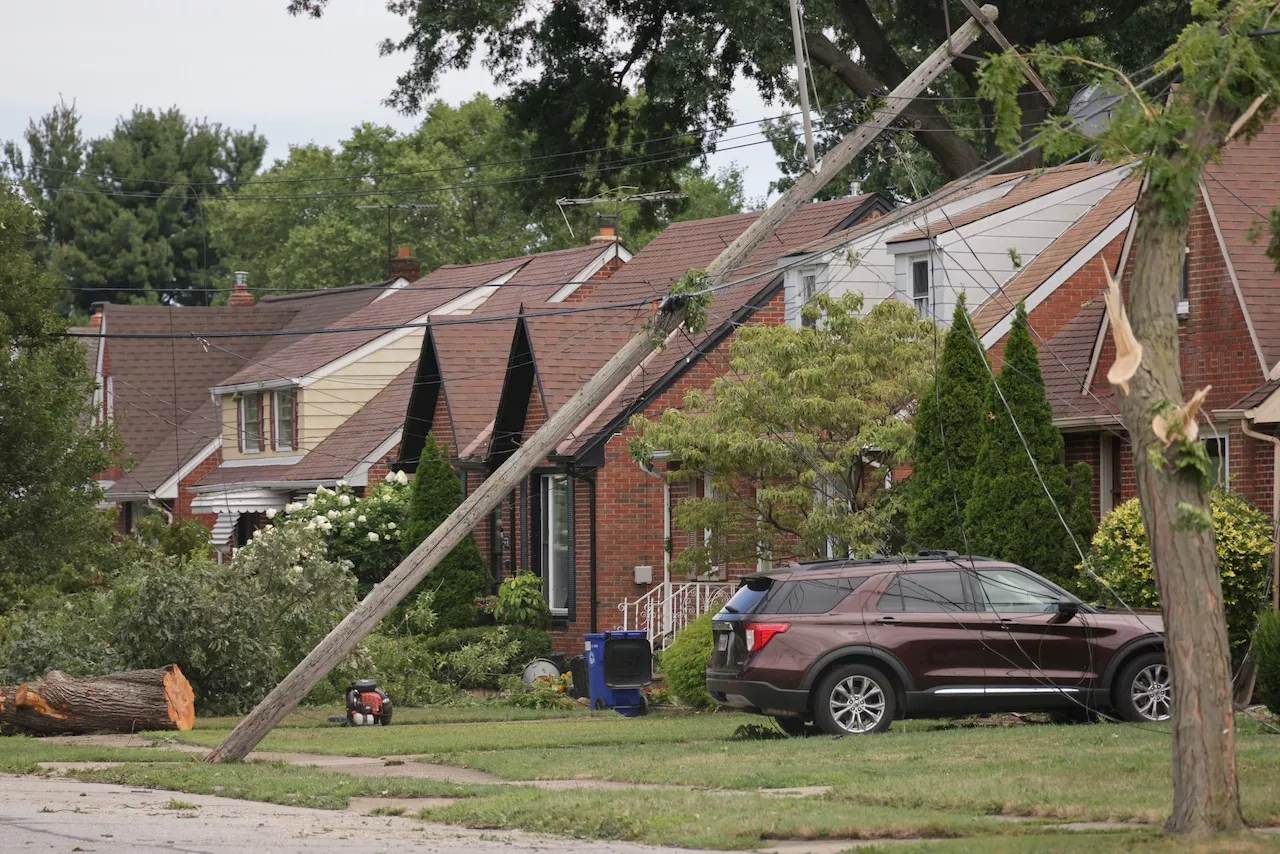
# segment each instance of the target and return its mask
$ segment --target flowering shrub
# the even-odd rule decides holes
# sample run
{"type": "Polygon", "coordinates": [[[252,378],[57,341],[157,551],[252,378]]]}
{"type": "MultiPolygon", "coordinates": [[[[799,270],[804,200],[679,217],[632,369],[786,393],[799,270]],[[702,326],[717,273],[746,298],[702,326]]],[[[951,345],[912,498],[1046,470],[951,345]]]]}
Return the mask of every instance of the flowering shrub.
{"type": "Polygon", "coordinates": [[[343,481],[333,490],[321,486],[304,500],[287,505],[282,513],[268,513],[277,528],[287,524],[295,524],[321,533],[325,539],[330,559],[349,562],[361,585],[370,586],[383,580],[400,561],[402,550],[401,539],[409,488],[406,474],[399,472],[391,474],[362,499],[343,481]]]}
{"type": "MultiPolygon", "coordinates": [[[[1274,548],[1271,523],[1266,516],[1238,495],[1217,489],[1210,497],[1210,510],[1213,519],[1218,567],[1222,577],[1224,604],[1233,654],[1238,659],[1254,625],[1264,586],[1270,571],[1270,557],[1274,548]]],[[[1155,608],[1160,604],[1154,580],[1150,548],[1143,525],[1139,501],[1135,498],[1123,503],[1104,516],[1093,539],[1090,563],[1096,573],[1131,607],[1155,608]]],[[[1109,599],[1110,595],[1100,589],[1099,598],[1109,599]]]]}

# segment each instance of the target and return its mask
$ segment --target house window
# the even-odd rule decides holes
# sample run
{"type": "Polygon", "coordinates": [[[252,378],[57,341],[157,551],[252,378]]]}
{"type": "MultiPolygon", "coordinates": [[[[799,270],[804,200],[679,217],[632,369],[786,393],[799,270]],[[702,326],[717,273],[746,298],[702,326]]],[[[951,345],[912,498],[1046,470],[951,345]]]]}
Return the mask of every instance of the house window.
{"type": "Polygon", "coordinates": [[[930,293],[930,277],[928,260],[913,261],[911,266],[912,278],[912,298],[921,319],[927,319],[931,316],[930,293]]]}
{"type": "Polygon", "coordinates": [[[239,401],[241,430],[241,450],[245,453],[259,453],[262,449],[262,394],[243,394],[239,401]]]}
{"type": "Polygon", "coordinates": [[[294,450],[296,446],[295,433],[295,410],[296,392],[292,389],[274,392],[273,410],[275,450],[294,450]]]}
{"type": "Polygon", "coordinates": [[[813,299],[816,294],[816,274],[810,274],[802,276],[802,304],[801,309],[802,325],[807,328],[815,328],[817,320],[816,316],[810,315],[806,315],[803,310],[813,299]]]}
{"type": "Polygon", "coordinates": [[[569,548],[568,479],[564,474],[542,476],[540,495],[542,556],[544,588],[550,609],[555,613],[567,613],[569,601],[569,548]]]}
{"type": "Polygon", "coordinates": [[[1190,251],[1189,247],[1184,247],[1184,262],[1182,266],[1181,276],[1179,285],[1178,300],[1176,311],[1178,318],[1184,318],[1189,316],[1189,263],[1190,251]]]}
{"type": "Polygon", "coordinates": [[[1224,489],[1229,488],[1229,460],[1227,436],[1224,434],[1203,439],[1210,463],[1210,475],[1215,484],[1224,489]]]}

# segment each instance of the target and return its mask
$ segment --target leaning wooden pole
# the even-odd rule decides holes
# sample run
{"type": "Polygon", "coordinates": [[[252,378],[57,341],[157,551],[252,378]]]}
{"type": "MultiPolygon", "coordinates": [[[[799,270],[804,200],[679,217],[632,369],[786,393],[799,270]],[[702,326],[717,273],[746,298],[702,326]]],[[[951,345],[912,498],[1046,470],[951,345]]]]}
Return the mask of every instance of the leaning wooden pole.
{"type": "MultiPolygon", "coordinates": [[[[685,305],[681,300],[667,300],[646,328],[628,343],[476,490],[336,627],[233,729],[224,742],[208,755],[207,761],[241,760],[343,659],[463,540],[578,424],[684,321],[685,305]]],[[[738,270],[795,210],[808,201],[896,119],[900,112],[951,64],[952,57],[976,41],[982,29],[971,18],[886,97],[886,105],[826,154],[817,172],[807,172],[708,266],[707,273],[713,283],[722,283],[738,270]]],[[[993,20],[999,12],[989,4],[982,11],[993,20]]]]}

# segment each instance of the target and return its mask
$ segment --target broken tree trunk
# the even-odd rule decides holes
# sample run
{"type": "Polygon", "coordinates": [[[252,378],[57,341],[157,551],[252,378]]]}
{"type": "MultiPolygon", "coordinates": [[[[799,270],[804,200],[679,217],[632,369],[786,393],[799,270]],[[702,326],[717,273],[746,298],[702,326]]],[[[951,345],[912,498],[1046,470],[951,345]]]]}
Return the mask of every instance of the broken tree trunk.
{"type": "MultiPolygon", "coordinates": [[[[664,303],[647,328],[629,342],[531,436],[345,618],[245,717],[207,758],[207,762],[241,761],[315,686],[377,626],[379,622],[433,570],[435,566],[521,482],[574,428],[684,322],[687,304],[678,297],[664,303]]],[[[886,105],[826,154],[817,172],[807,172],[708,266],[705,274],[715,284],[721,284],[747,263],[754,253],[798,207],[812,198],[890,124],[904,108],[950,65],[952,57],[976,41],[982,29],[970,19],[886,97],[886,105]]],[[[989,4],[982,9],[993,20],[999,12],[989,4]]]]}
{"type": "MultiPolygon", "coordinates": [[[[1202,833],[1238,830],[1243,826],[1235,766],[1234,719],[1228,637],[1208,499],[1208,486],[1193,468],[1180,464],[1179,457],[1195,451],[1194,408],[1185,419],[1176,305],[1190,218],[1171,214],[1148,178],[1138,198],[1128,312],[1133,337],[1141,348],[1131,377],[1111,379],[1118,388],[1116,399],[1130,440],[1143,521],[1151,547],[1155,579],[1164,619],[1166,651],[1172,679],[1172,745],[1173,809],[1166,828],[1173,832],[1202,833]]],[[[1185,145],[1188,150],[1207,147],[1216,122],[1207,120],[1185,145]]],[[[1125,331],[1124,316],[1110,318],[1118,342],[1125,331]]],[[[1176,167],[1195,168],[1184,159],[1174,158],[1176,167]]]]}
{"type": "Polygon", "coordinates": [[[55,669],[39,679],[16,686],[0,687],[0,734],[56,735],[153,730],[190,730],[195,720],[194,695],[190,684],[176,664],[158,669],[130,671],[98,677],[75,678],[55,669]]]}

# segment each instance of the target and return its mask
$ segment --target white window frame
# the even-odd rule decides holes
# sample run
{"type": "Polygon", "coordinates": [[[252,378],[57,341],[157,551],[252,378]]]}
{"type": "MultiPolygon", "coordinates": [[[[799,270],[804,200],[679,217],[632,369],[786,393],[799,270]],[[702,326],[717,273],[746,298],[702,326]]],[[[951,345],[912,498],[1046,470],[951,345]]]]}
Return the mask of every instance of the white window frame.
{"type": "Polygon", "coordinates": [[[275,451],[292,451],[297,449],[297,437],[295,433],[297,397],[295,388],[275,390],[272,397],[272,415],[273,427],[272,434],[275,451]],[[280,401],[285,397],[290,401],[289,414],[287,421],[281,419],[281,410],[280,401]],[[289,439],[287,444],[280,440],[283,434],[282,427],[286,422],[288,427],[289,439]]]}
{"type": "Polygon", "coordinates": [[[933,296],[932,269],[929,256],[915,256],[908,259],[908,283],[911,298],[922,320],[932,318],[932,300],[933,296]],[[916,270],[922,263],[925,268],[925,292],[923,296],[916,294],[916,270]]]}
{"type": "Polygon", "coordinates": [[[817,324],[817,318],[806,317],[804,313],[805,309],[818,292],[818,270],[802,270],[800,274],[800,318],[801,326],[805,328],[815,328],[817,324]]]}
{"type": "Polygon", "coordinates": [[[1200,440],[1205,443],[1220,441],[1222,450],[1221,457],[1222,462],[1221,469],[1221,476],[1216,485],[1230,492],[1231,488],[1230,463],[1230,447],[1229,432],[1227,428],[1214,424],[1214,432],[1201,431],[1200,440]]]}
{"type": "MultiPolygon", "coordinates": [[[[565,490],[567,500],[568,484],[567,474],[542,474],[540,481],[541,541],[543,585],[549,608],[553,615],[562,616],[568,614],[569,606],[567,599],[563,606],[554,606],[552,596],[554,591],[562,579],[561,574],[569,572],[569,566],[559,566],[556,557],[556,544],[554,537],[560,522],[556,515],[555,491],[558,485],[565,490]]],[[[571,563],[571,556],[568,555],[569,533],[566,527],[566,540],[564,544],[567,558],[566,563],[571,563]]],[[[567,598],[570,587],[567,577],[563,579],[567,598]]]]}
{"type": "Polygon", "coordinates": [[[238,404],[240,410],[239,414],[240,428],[240,445],[244,454],[260,454],[263,450],[264,446],[261,392],[241,394],[238,404]],[[255,410],[254,417],[257,428],[254,447],[250,447],[248,427],[249,423],[247,402],[252,399],[255,403],[255,410]]]}

